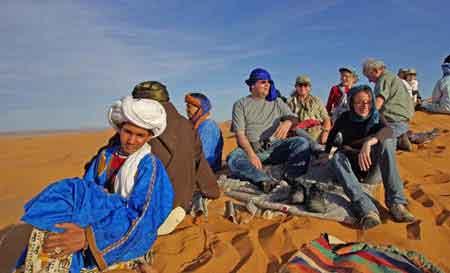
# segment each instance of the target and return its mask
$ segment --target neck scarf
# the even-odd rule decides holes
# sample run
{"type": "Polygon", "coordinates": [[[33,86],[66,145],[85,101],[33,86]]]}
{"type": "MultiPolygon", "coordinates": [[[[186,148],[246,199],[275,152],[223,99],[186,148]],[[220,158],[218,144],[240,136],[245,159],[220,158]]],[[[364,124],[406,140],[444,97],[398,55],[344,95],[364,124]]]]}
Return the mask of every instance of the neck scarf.
{"type": "Polygon", "coordinates": [[[129,155],[123,164],[120,168],[115,178],[114,187],[114,192],[120,194],[122,197],[127,198],[131,192],[133,188],[139,164],[144,156],[151,153],[151,149],[150,144],[146,143],[135,152],[129,155]]]}
{"type": "Polygon", "coordinates": [[[268,80],[270,83],[270,87],[269,94],[264,98],[268,101],[273,101],[277,99],[280,95],[280,91],[276,89],[274,82],[271,78],[269,72],[261,68],[257,68],[251,71],[249,79],[248,79],[244,82],[250,87],[256,83],[256,81],[261,80],[268,80]]]}
{"type": "Polygon", "coordinates": [[[378,124],[380,119],[378,110],[376,109],[375,102],[376,97],[375,97],[374,93],[371,88],[367,85],[357,85],[359,86],[352,87],[349,91],[348,95],[348,99],[350,107],[350,117],[351,121],[359,123],[366,122],[365,134],[367,134],[374,125],[378,124]],[[371,94],[371,109],[368,116],[363,117],[358,114],[354,111],[355,106],[353,103],[353,96],[365,90],[369,90],[371,94]]]}

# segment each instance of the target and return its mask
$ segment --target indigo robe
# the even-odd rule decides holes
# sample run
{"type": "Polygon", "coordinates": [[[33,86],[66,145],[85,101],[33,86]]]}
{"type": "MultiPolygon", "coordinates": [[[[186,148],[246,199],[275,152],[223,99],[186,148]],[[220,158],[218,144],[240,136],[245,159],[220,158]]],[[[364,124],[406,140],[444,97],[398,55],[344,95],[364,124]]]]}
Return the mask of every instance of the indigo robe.
{"type": "Polygon", "coordinates": [[[78,272],[83,268],[92,268],[96,266],[102,270],[113,264],[134,259],[143,256],[149,251],[157,236],[157,229],[165,220],[172,209],[174,194],[173,188],[165,169],[160,160],[152,154],[145,155],[140,161],[131,193],[125,198],[115,193],[109,193],[105,191],[112,155],[119,149],[118,145],[102,150],[88,168],[83,178],[74,178],[64,179],[50,185],[25,205],[25,213],[21,220],[40,229],[55,232],[62,232],[62,230],[54,227],[55,224],[66,222],[74,223],[85,229],[89,249],[83,253],[79,251],[73,254],[70,272],[78,272]]]}

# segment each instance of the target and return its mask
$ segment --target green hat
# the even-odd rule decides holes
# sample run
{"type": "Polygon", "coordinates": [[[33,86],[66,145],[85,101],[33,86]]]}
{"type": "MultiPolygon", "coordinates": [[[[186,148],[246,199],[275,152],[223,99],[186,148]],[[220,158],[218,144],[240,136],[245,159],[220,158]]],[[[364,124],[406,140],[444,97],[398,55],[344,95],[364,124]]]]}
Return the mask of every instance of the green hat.
{"type": "Polygon", "coordinates": [[[301,75],[296,78],[295,85],[305,84],[312,85],[311,79],[307,76],[305,75],[301,75]]]}
{"type": "Polygon", "coordinates": [[[133,98],[140,99],[151,99],[155,100],[159,102],[168,102],[169,100],[169,95],[166,86],[159,82],[155,81],[146,81],[140,83],[133,88],[132,94],[133,98]]]}

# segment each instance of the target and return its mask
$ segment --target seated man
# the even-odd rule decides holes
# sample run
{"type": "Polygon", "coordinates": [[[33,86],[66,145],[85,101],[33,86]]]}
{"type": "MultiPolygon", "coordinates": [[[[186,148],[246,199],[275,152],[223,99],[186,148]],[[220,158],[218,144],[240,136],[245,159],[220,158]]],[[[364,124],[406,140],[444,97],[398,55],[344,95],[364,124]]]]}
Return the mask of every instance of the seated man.
{"type": "Polygon", "coordinates": [[[125,97],[110,108],[108,117],[113,128],[119,133],[120,143],[100,151],[90,165],[83,178],[72,178],[61,180],[49,186],[25,205],[25,213],[21,220],[34,226],[27,249],[19,260],[17,272],[72,272],[79,272],[83,269],[95,272],[117,268],[134,269],[140,267],[157,236],[157,231],[172,210],[174,192],[168,176],[162,164],[157,157],[152,154],[151,147],[147,142],[152,138],[159,136],[166,128],[166,114],[162,105],[153,100],[141,100],[125,97]]]}
{"type": "Polygon", "coordinates": [[[222,161],[223,138],[220,129],[217,125],[216,122],[209,118],[210,116],[211,104],[208,98],[204,94],[198,93],[190,93],[185,96],[186,110],[189,119],[193,124],[194,128],[198,133],[202,143],[203,152],[212,170],[217,171],[221,169],[222,161]]]}
{"type": "Polygon", "coordinates": [[[409,70],[406,68],[400,68],[398,71],[397,75],[402,81],[406,81],[406,72],[409,70]]]}
{"type": "Polygon", "coordinates": [[[251,94],[238,100],[233,106],[231,130],[236,134],[236,139],[239,147],[230,153],[227,160],[228,166],[232,175],[249,181],[261,187],[264,192],[269,192],[279,183],[263,170],[263,164],[285,164],[284,179],[291,184],[296,184],[296,178],[306,173],[311,157],[309,141],[302,137],[286,138],[291,127],[297,123],[297,119],[295,115],[289,108],[276,94],[276,89],[268,71],[258,68],[252,71],[246,82],[251,94]]]}
{"type": "Polygon", "coordinates": [[[414,221],[414,217],[406,208],[407,201],[404,194],[403,185],[396,165],[394,143],[392,130],[387,124],[382,114],[379,114],[375,106],[375,96],[368,85],[354,86],[349,93],[350,110],[344,113],[339,117],[330,133],[329,139],[326,146],[324,158],[328,158],[328,154],[331,150],[335,138],[339,132],[343,138],[339,149],[334,155],[331,162],[337,178],[351,202],[352,212],[359,218],[362,229],[371,228],[381,223],[378,210],[372,200],[361,188],[360,181],[364,180],[374,168],[380,168],[385,191],[385,202],[395,220],[401,222],[409,222],[414,221]]]}
{"type": "Polygon", "coordinates": [[[409,128],[409,123],[414,113],[414,106],[412,98],[408,93],[405,86],[400,79],[385,68],[385,65],[381,60],[369,59],[363,63],[363,72],[370,82],[375,82],[375,87],[374,91],[376,98],[375,104],[377,109],[383,114],[392,130],[393,130],[393,137],[398,140],[397,147],[402,150],[408,151],[412,151],[412,146],[406,134],[409,128]]]}
{"type": "MultiPolygon", "coordinates": [[[[185,214],[190,212],[192,207],[194,195],[210,199],[215,199],[219,197],[220,193],[216,178],[204,156],[200,139],[197,133],[193,128],[192,123],[180,114],[170,100],[166,86],[156,81],[145,81],[135,86],[132,92],[133,98],[142,99],[152,99],[161,103],[167,114],[167,126],[164,132],[160,136],[150,139],[149,143],[152,147],[152,151],[162,162],[166,169],[175,191],[174,202],[174,208],[182,207],[184,214],[174,214],[175,218],[171,221],[173,225],[167,225],[160,229],[160,235],[167,234],[171,232],[184,218],[185,214]],[[192,164],[186,164],[186,162],[192,162],[192,164]]],[[[109,140],[109,146],[118,142],[118,134],[109,140]]]]}
{"type": "Polygon", "coordinates": [[[422,102],[422,109],[429,112],[439,113],[450,114],[450,55],[444,59],[443,65],[441,65],[443,73],[442,79],[438,80],[433,90],[431,102],[422,102]]]}
{"type": "Polygon", "coordinates": [[[331,128],[331,122],[327,112],[320,98],[311,95],[311,81],[309,77],[304,75],[296,77],[295,89],[288,101],[288,105],[293,112],[297,115],[299,122],[299,126],[307,132],[311,138],[321,144],[325,144],[327,140],[328,134],[331,128]]]}
{"type": "Polygon", "coordinates": [[[332,119],[333,124],[339,116],[344,112],[348,110],[347,94],[351,87],[358,81],[358,77],[357,73],[353,70],[347,67],[343,67],[339,69],[340,77],[341,82],[337,85],[333,86],[330,91],[327,102],[326,107],[327,110],[332,119]]]}
{"type": "Polygon", "coordinates": [[[419,82],[417,79],[417,74],[416,69],[412,68],[409,68],[405,73],[406,76],[405,79],[408,84],[409,87],[410,85],[411,95],[413,99],[414,105],[415,106],[419,104],[420,104],[421,98],[421,97],[419,93],[419,82]]]}

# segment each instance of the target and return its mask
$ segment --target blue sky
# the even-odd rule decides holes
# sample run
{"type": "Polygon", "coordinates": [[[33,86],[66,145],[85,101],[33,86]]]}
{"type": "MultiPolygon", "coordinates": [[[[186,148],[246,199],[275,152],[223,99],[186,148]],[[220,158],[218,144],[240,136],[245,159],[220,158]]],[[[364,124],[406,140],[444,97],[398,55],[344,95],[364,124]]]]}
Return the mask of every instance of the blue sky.
{"type": "Polygon", "coordinates": [[[183,96],[188,91],[206,92],[213,104],[213,117],[219,121],[230,119],[232,103],[249,92],[244,82],[252,68],[263,67],[270,71],[279,90],[286,95],[291,92],[295,77],[300,74],[308,74],[313,80],[313,93],[325,100],[331,86],[338,82],[338,67],[351,66],[358,70],[363,83],[367,81],[361,74],[361,63],[368,57],[381,58],[394,72],[400,67],[413,67],[417,69],[423,95],[428,96],[435,82],[441,76],[440,63],[450,52],[449,12],[450,1],[383,0],[377,1],[299,1],[67,1],[59,0],[37,1],[3,0],[0,6],[0,132],[43,129],[70,129],[107,127],[106,110],[113,101],[128,94],[136,83],[146,80],[157,80],[165,83],[177,108],[184,114],[183,96]]]}

